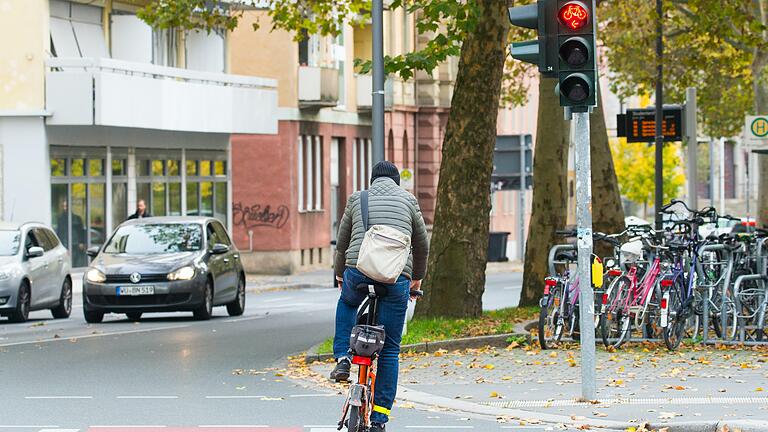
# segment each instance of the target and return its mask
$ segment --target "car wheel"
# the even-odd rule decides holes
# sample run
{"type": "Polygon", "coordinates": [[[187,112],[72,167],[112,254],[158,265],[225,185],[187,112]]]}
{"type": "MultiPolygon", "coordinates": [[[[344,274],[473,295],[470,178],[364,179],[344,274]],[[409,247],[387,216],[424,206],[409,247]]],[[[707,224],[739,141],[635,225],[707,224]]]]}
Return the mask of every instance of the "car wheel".
{"type": "Polygon", "coordinates": [[[59,305],[51,310],[53,317],[57,319],[65,319],[70,317],[72,306],[72,284],[70,279],[66,278],[62,286],[59,305]]]}
{"type": "Polygon", "coordinates": [[[23,281],[19,289],[16,307],[9,316],[9,322],[22,323],[27,321],[30,309],[31,292],[29,283],[27,281],[23,281]]]}
{"type": "Polygon", "coordinates": [[[207,278],[206,282],[203,295],[203,302],[201,306],[194,310],[193,314],[196,320],[208,320],[212,317],[213,307],[213,286],[211,280],[207,278]]]}
{"type": "Polygon", "coordinates": [[[129,312],[131,313],[126,313],[127,318],[132,321],[140,321],[141,318],[143,314],[142,312],[129,312]]]}
{"type": "Polygon", "coordinates": [[[245,282],[242,278],[238,278],[238,283],[237,294],[236,299],[227,305],[227,311],[230,316],[239,316],[243,314],[245,309],[246,293],[245,286],[245,282]]]}
{"type": "Polygon", "coordinates": [[[94,311],[84,310],[84,317],[87,323],[101,323],[103,320],[104,316],[104,312],[100,312],[94,311]]]}

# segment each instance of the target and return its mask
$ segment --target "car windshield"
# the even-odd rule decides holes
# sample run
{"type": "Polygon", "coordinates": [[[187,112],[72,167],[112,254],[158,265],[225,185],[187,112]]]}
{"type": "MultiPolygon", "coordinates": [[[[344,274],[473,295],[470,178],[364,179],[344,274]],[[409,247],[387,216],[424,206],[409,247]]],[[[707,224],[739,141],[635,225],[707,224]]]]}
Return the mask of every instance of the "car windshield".
{"type": "Polygon", "coordinates": [[[12,230],[0,230],[0,256],[12,256],[17,254],[19,250],[21,235],[20,231],[12,230]]]}
{"type": "Polygon", "coordinates": [[[141,255],[196,251],[201,250],[202,238],[202,230],[200,224],[140,224],[121,226],[104,249],[104,253],[111,254],[137,254],[141,255]]]}

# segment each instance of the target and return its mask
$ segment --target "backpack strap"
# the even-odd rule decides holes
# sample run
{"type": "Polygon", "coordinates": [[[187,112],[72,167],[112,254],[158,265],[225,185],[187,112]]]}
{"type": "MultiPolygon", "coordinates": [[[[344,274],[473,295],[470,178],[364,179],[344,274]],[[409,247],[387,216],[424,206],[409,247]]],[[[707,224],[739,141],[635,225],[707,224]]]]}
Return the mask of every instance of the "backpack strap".
{"type": "Polygon", "coordinates": [[[361,214],[364,230],[366,233],[368,230],[368,190],[362,190],[360,196],[361,214]]]}

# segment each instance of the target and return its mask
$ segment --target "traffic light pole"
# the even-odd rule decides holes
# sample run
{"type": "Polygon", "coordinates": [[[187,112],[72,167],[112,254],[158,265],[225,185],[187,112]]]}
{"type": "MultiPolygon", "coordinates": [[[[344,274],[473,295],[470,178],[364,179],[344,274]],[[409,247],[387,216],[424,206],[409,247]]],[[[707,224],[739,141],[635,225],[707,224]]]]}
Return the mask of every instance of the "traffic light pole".
{"type": "Polygon", "coordinates": [[[663,204],[663,131],[662,126],[663,114],[663,17],[662,0],[657,0],[656,4],[657,20],[657,36],[656,51],[657,71],[655,103],[656,112],[655,119],[655,207],[655,228],[657,231],[657,236],[661,236],[663,221],[661,211],[663,204]]]}
{"type": "Polygon", "coordinates": [[[383,41],[383,0],[373,0],[371,13],[372,19],[372,37],[373,41],[372,52],[372,154],[372,162],[374,165],[379,162],[384,160],[385,156],[384,139],[385,141],[384,124],[385,96],[384,91],[384,64],[383,41]]]}
{"type": "Polygon", "coordinates": [[[575,136],[576,206],[578,261],[578,273],[580,293],[579,305],[580,319],[582,393],[582,399],[586,401],[596,400],[596,367],[594,314],[595,310],[594,295],[592,286],[591,265],[593,250],[591,199],[591,176],[590,131],[589,112],[577,112],[573,113],[575,136]]]}

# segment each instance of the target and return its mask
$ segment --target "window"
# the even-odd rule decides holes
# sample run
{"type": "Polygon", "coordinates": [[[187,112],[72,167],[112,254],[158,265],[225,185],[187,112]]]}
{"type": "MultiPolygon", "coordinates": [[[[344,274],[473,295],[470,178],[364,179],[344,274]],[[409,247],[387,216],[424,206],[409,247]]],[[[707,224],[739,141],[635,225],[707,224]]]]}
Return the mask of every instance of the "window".
{"type": "MultiPolygon", "coordinates": [[[[225,152],[207,152],[187,151],[186,158],[186,215],[213,216],[226,225],[229,205],[227,180],[229,176],[225,152]]],[[[172,196],[176,194],[173,184],[170,189],[172,196]]]]}
{"type": "Polygon", "coordinates": [[[227,233],[223,226],[219,222],[215,222],[211,224],[217,237],[217,242],[223,244],[227,246],[231,246],[231,242],[227,233]]]}
{"type": "Polygon", "coordinates": [[[38,241],[39,246],[43,248],[46,252],[51,250],[55,246],[51,242],[44,230],[45,229],[39,228],[33,228],[32,231],[35,237],[38,241]]]}
{"type": "Polygon", "coordinates": [[[298,179],[299,185],[298,190],[300,211],[316,211],[322,209],[323,202],[322,198],[323,192],[323,173],[324,169],[323,162],[323,145],[321,137],[317,136],[301,135],[298,139],[298,179]]]}
{"type": "Polygon", "coordinates": [[[370,139],[366,138],[357,138],[353,146],[353,190],[358,191],[369,188],[370,176],[372,161],[372,143],[370,139]]]}
{"type": "Polygon", "coordinates": [[[66,58],[78,57],[91,58],[110,58],[105,39],[102,23],[102,8],[98,7],[54,0],[50,4],[50,31],[53,51],[57,57],[66,58]]]}
{"type": "Polygon", "coordinates": [[[144,200],[151,216],[177,216],[182,214],[181,207],[181,187],[180,156],[179,152],[171,151],[153,154],[149,151],[141,150],[142,157],[136,161],[137,169],[137,200],[144,200]]]}

